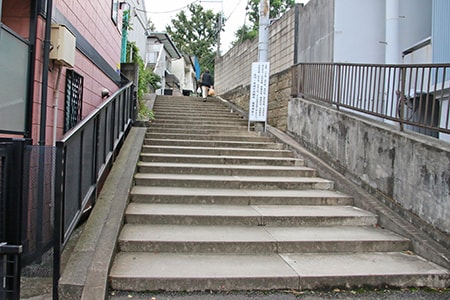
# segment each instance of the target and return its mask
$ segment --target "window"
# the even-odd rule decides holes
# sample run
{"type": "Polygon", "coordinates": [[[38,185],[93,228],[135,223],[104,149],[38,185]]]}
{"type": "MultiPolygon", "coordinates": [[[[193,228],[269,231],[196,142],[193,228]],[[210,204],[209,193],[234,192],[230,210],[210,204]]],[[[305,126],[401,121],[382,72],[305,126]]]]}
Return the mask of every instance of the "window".
{"type": "Polygon", "coordinates": [[[65,109],[64,118],[64,133],[71,129],[73,127],[81,120],[82,114],[82,105],[83,77],[74,71],[67,68],[66,78],[65,93],[65,104],[64,111],[65,109]]]}

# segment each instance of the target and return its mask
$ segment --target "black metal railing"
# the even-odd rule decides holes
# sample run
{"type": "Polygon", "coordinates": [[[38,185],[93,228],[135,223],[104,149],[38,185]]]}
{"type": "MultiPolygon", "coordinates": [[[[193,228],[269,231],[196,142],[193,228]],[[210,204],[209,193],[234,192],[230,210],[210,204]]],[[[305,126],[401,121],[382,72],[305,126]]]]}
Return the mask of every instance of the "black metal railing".
{"type": "Polygon", "coordinates": [[[54,267],[54,274],[53,299],[57,299],[57,282],[60,276],[60,254],[84,212],[94,205],[99,192],[118,151],[135,119],[136,103],[136,97],[132,82],[126,85],[106,100],[104,104],[93,112],[68,132],[61,140],[56,142],[55,193],[54,267]]]}
{"type": "Polygon", "coordinates": [[[26,182],[25,178],[27,174],[25,164],[27,153],[26,149],[31,141],[26,139],[0,138],[0,299],[18,300],[20,296],[20,286],[22,242],[26,239],[23,234],[23,230],[27,225],[23,223],[27,216],[27,199],[28,195],[25,191],[26,182]]]}
{"type": "Polygon", "coordinates": [[[20,300],[20,255],[22,251],[22,246],[18,245],[9,245],[6,243],[0,243],[0,299],[9,300],[20,300]]]}
{"type": "Polygon", "coordinates": [[[402,130],[404,125],[408,125],[409,129],[437,137],[439,133],[450,134],[450,108],[449,101],[450,79],[450,64],[406,65],[389,65],[306,63],[294,65],[293,70],[292,90],[291,95],[295,97],[303,96],[328,102],[339,108],[343,108],[397,122],[402,130]]]}

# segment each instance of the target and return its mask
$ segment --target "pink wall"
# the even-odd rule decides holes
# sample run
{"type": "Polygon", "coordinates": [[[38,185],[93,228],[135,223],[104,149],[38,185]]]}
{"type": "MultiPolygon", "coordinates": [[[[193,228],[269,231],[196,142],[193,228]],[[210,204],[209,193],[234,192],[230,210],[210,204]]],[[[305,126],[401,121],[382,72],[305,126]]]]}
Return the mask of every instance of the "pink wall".
{"type": "MultiPolygon", "coordinates": [[[[120,63],[121,43],[121,32],[111,19],[111,0],[86,1],[82,0],[54,0],[54,4],[76,29],[99,53],[113,69],[117,69],[120,63]]],[[[102,88],[106,88],[113,94],[119,87],[85,56],[77,50],[76,53],[74,71],[80,74],[84,79],[83,91],[82,118],[84,118],[104,101],[101,97],[102,88]]],[[[33,98],[32,138],[35,145],[39,142],[41,99],[42,59],[42,41],[45,31],[45,20],[40,19],[38,29],[35,81],[35,92],[33,98]]],[[[58,68],[50,60],[47,97],[47,108],[46,145],[53,145],[54,112],[55,96],[54,91],[58,72],[58,68]]],[[[63,136],[64,120],[64,98],[66,74],[67,68],[62,67],[59,85],[56,141],[63,136]]]]}
{"type": "MultiPolygon", "coordinates": [[[[57,9],[75,28],[84,39],[94,48],[113,70],[117,70],[120,65],[121,43],[121,19],[122,11],[120,11],[117,26],[111,19],[112,0],[98,0],[94,1],[78,0],[53,0],[54,11],[57,9]]],[[[91,61],[78,50],[76,51],[74,71],[84,77],[82,113],[82,118],[84,118],[104,101],[101,97],[102,88],[106,88],[113,94],[118,88],[117,84],[106,75],[91,61]]],[[[38,15],[35,61],[34,84],[34,90],[32,97],[32,120],[31,137],[34,144],[38,144],[39,140],[41,110],[43,59],[43,41],[45,34],[45,19],[38,15]]],[[[35,25],[30,23],[31,5],[32,1],[3,0],[2,22],[12,29],[25,39],[29,38],[30,27],[35,25]]],[[[46,137],[45,144],[52,146],[53,142],[55,88],[58,71],[58,67],[50,62],[48,74],[46,137]]],[[[58,98],[56,141],[63,136],[64,118],[64,101],[66,68],[63,66],[59,86],[58,98]]]]}

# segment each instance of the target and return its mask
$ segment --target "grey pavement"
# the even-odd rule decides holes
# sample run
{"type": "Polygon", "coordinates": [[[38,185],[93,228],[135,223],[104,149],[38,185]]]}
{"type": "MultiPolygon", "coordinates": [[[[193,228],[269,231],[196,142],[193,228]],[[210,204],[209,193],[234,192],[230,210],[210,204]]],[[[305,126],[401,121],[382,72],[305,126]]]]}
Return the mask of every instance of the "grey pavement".
{"type": "Polygon", "coordinates": [[[345,300],[358,300],[356,299],[372,300],[446,300],[450,299],[450,291],[414,290],[405,289],[403,290],[364,290],[344,290],[322,291],[315,292],[311,291],[293,291],[251,292],[232,292],[214,293],[210,292],[188,293],[142,293],[110,292],[109,300],[141,299],[156,300],[292,300],[296,299],[309,300],[324,300],[328,299],[345,300]]]}

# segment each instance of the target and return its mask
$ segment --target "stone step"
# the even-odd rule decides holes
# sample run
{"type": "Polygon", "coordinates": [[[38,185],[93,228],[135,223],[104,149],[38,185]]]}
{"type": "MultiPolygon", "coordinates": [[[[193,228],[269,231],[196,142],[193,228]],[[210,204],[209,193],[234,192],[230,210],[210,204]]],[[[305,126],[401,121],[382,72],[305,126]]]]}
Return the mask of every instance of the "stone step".
{"type": "Polygon", "coordinates": [[[126,224],[119,237],[119,251],[138,252],[213,253],[248,254],[279,253],[341,252],[370,252],[407,251],[410,245],[409,240],[389,231],[374,227],[331,226],[323,227],[316,226],[312,227],[280,227],[258,226],[191,226],[148,224],[126,224]]]}
{"type": "Polygon", "coordinates": [[[169,146],[167,145],[178,146],[183,146],[206,147],[224,147],[228,148],[235,147],[239,148],[262,149],[284,149],[284,145],[279,143],[270,142],[264,141],[259,142],[243,141],[237,141],[215,140],[196,140],[192,139],[188,140],[184,139],[162,139],[164,138],[156,139],[152,138],[148,138],[144,140],[144,145],[162,145],[169,146]]]}
{"type": "Polygon", "coordinates": [[[157,153],[176,154],[180,153],[187,154],[208,155],[229,156],[253,156],[276,157],[294,157],[293,153],[287,150],[269,149],[259,149],[237,148],[215,147],[206,147],[184,146],[145,145],[144,145],[142,149],[142,153],[157,153]]]}
{"type": "Polygon", "coordinates": [[[266,142],[270,140],[267,137],[259,136],[255,133],[251,134],[244,132],[237,134],[232,135],[227,133],[223,134],[210,134],[206,135],[204,134],[179,134],[175,133],[167,134],[168,133],[154,132],[151,131],[146,133],[146,138],[157,139],[167,138],[168,139],[175,139],[198,140],[212,140],[235,141],[239,141],[262,142],[266,142]]]}
{"type": "Polygon", "coordinates": [[[137,173],[134,177],[136,185],[152,186],[179,187],[186,187],[236,189],[257,189],[262,190],[279,189],[308,190],[312,189],[321,190],[331,190],[335,187],[332,181],[316,177],[302,177],[294,176],[290,177],[284,176],[229,176],[194,174],[179,174],[157,173],[137,173]]]}
{"type": "Polygon", "coordinates": [[[159,107],[170,106],[182,106],[188,108],[194,106],[204,107],[211,106],[220,107],[218,99],[217,99],[213,97],[208,97],[208,101],[203,103],[203,99],[200,97],[188,97],[190,98],[174,96],[167,97],[158,95],[158,101],[155,101],[155,106],[159,107]]]}
{"type": "Polygon", "coordinates": [[[147,162],[138,162],[138,173],[157,173],[180,174],[193,174],[231,176],[251,176],[257,174],[261,176],[288,176],[315,177],[317,173],[315,169],[302,166],[271,166],[249,165],[200,164],[190,163],[169,163],[147,162]]]}
{"type": "Polygon", "coordinates": [[[350,206],[354,203],[353,198],[339,192],[326,190],[259,190],[237,189],[215,189],[193,188],[147,186],[134,186],[130,193],[131,201],[135,202],[148,203],[185,204],[219,204],[242,205],[333,205],[350,206]]]}
{"type": "Polygon", "coordinates": [[[235,156],[213,155],[167,154],[158,153],[153,154],[145,153],[141,153],[141,161],[146,162],[160,162],[183,163],[220,164],[262,165],[291,166],[300,166],[304,165],[304,161],[300,158],[278,157],[268,157],[246,156],[235,156]]]}
{"type": "Polygon", "coordinates": [[[180,120],[183,122],[176,123],[158,122],[154,122],[148,127],[152,130],[156,130],[161,131],[179,129],[204,130],[220,131],[235,130],[246,130],[248,125],[243,123],[229,122],[209,122],[209,124],[206,122],[185,122],[184,120],[180,120]]]}
{"type": "Polygon", "coordinates": [[[198,118],[189,120],[181,119],[182,118],[175,119],[171,117],[165,118],[158,118],[152,121],[152,124],[159,125],[165,125],[172,124],[176,126],[182,126],[187,123],[190,124],[195,124],[212,125],[216,124],[221,125],[221,124],[238,125],[248,125],[248,121],[240,117],[228,118],[198,118]]]}
{"type": "Polygon", "coordinates": [[[154,112],[157,118],[162,116],[166,118],[174,118],[174,116],[177,118],[188,118],[186,119],[201,117],[207,117],[222,116],[235,119],[237,115],[236,114],[224,109],[219,109],[209,108],[205,111],[198,110],[192,109],[178,108],[180,109],[172,108],[165,109],[155,109],[154,112]]]}
{"type": "Polygon", "coordinates": [[[162,121],[177,120],[182,120],[186,123],[210,122],[219,121],[217,122],[226,121],[234,122],[237,124],[242,124],[243,122],[239,120],[241,119],[236,119],[236,115],[222,115],[224,114],[216,115],[197,115],[189,116],[179,115],[175,115],[155,114],[155,121],[153,122],[157,123],[162,121]]]}
{"type": "MultiPolygon", "coordinates": [[[[208,128],[185,125],[184,127],[172,128],[166,128],[158,129],[159,134],[182,134],[205,135],[245,135],[245,132],[239,126],[227,127],[222,127],[224,126],[213,128],[208,128]]],[[[250,135],[253,136],[255,135],[250,135]]]]}
{"type": "Polygon", "coordinates": [[[242,290],[259,290],[290,289],[299,290],[314,289],[326,287],[343,287],[350,288],[363,286],[368,287],[392,286],[401,288],[414,286],[418,287],[425,286],[440,288],[446,287],[450,276],[448,271],[415,255],[401,252],[337,253],[300,253],[258,254],[230,254],[226,255],[216,254],[162,253],[134,252],[120,252],[116,257],[110,273],[111,288],[121,290],[148,291],[164,290],[169,291],[197,291],[212,290],[219,291],[242,290]]]}
{"type": "Polygon", "coordinates": [[[137,203],[131,202],[127,208],[125,215],[125,222],[135,224],[160,224],[183,225],[235,225],[258,226],[281,226],[285,227],[300,226],[375,226],[377,223],[377,216],[371,213],[352,206],[310,206],[304,205],[300,206],[290,205],[225,205],[203,204],[170,204],[148,203],[137,203]]]}
{"type": "Polygon", "coordinates": [[[171,107],[175,106],[175,107],[179,106],[187,108],[195,106],[202,107],[209,107],[207,106],[216,107],[221,107],[219,100],[213,97],[208,97],[207,103],[202,101],[204,100],[200,97],[183,97],[173,96],[167,97],[158,95],[157,99],[159,100],[155,101],[154,107],[164,107],[168,106],[171,107]]]}

